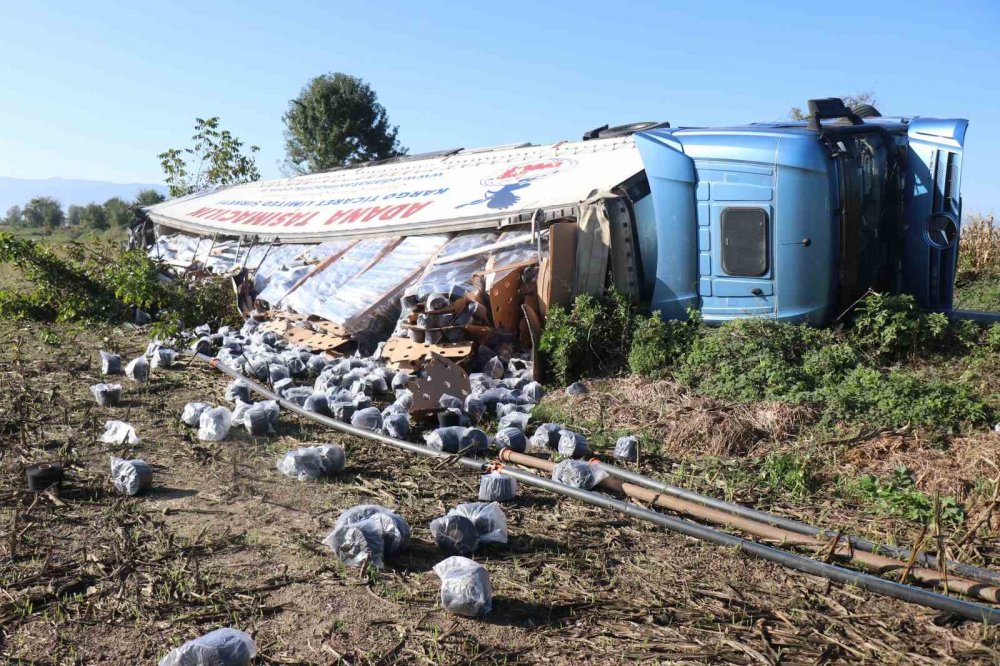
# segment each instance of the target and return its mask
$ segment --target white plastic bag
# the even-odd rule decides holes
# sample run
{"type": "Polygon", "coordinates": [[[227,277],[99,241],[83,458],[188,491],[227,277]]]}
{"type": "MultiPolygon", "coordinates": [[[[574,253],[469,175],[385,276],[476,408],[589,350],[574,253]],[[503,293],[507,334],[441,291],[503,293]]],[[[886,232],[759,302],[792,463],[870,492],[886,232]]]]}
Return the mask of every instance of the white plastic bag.
{"type": "Polygon", "coordinates": [[[437,546],[445,553],[451,555],[471,555],[478,549],[480,541],[478,531],[473,521],[465,515],[450,513],[448,515],[434,519],[430,524],[430,530],[437,546]]]}
{"type": "Polygon", "coordinates": [[[258,650],[252,638],[244,632],[229,628],[221,628],[186,643],[170,652],[159,662],[159,666],[247,666],[258,650]]]}
{"type": "Polygon", "coordinates": [[[200,417],[199,422],[198,439],[204,441],[221,441],[225,439],[232,425],[232,413],[225,407],[217,407],[203,411],[200,417]]]}
{"type": "Polygon", "coordinates": [[[134,496],[151,487],[153,475],[152,468],[142,459],[126,460],[111,456],[111,475],[113,483],[118,491],[129,496],[134,496]]]}
{"type": "Polygon", "coordinates": [[[277,469],[283,474],[301,481],[312,480],[341,471],[346,463],[346,455],[343,447],[330,444],[324,444],[316,446],[302,447],[286,453],[277,463],[277,469]]]}
{"type": "Polygon", "coordinates": [[[121,357],[117,354],[101,351],[99,353],[101,360],[101,371],[103,375],[120,374],[122,371],[121,357]]]}
{"type": "Polygon", "coordinates": [[[192,426],[197,426],[199,423],[200,417],[203,412],[212,407],[206,403],[198,402],[191,402],[186,404],[182,411],[181,420],[185,425],[192,426]]]}
{"type": "Polygon", "coordinates": [[[492,472],[480,476],[479,500],[487,502],[497,502],[510,501],[516,498],[517,490],[517,480],[498,472],[492,472]]]}
{"type": "Polygon", "coordinates": [[[149,376],[150,366],[148,361],[145,356],[140,356],[130,361],[126,366],[125,371],[128,378],[140,383],[146,382],[149,376]]]}
{"type": "Polygon", "coordinates": [[[116,420],[106,421],[105,430],[101,438],[101,442],[111,444],[126,444],[133,445],[138,444],[140,440],[134,428],[129,424],[125,422],[116,420]]]}
{"type": "Polygon", "coordinates": [[[384,557],[391,556],[406,547],[410,538],[410,527],[402,517],[385,507],[377,505],[360,505],[347,510],[338,517],[333,530],[322,542],[335,552],[340,560],[351,566],[361,566],[367,561],[380,570],[384,565],[384,557]]]}
{"type": "Polygon", "coordinates": [[[577,488],[589,490],[598,484],[608,476],[607,472],[593,463],[579,460],[566,459],[558,463],[552,473],[553,480],[577,488]]]}
{"type": "Polygon", "coordinates": [[[470,559],[460,556],[452,556],[435,565],[433,569],[441,580],[441,596],[442,606],[449,612],[468,617],[487,615],[492,609],[492,591],[488,573],[483,566],[470,559]]]}
{"type": "Polygon", "coordinates": [[[505,515],[499,504],[495,502],[474,502],[461,504],[450,510],[447,515],[461,515],[470,519],[477,529],[480,543],[507,543],[508,539],[507,523],[505,515]]]}

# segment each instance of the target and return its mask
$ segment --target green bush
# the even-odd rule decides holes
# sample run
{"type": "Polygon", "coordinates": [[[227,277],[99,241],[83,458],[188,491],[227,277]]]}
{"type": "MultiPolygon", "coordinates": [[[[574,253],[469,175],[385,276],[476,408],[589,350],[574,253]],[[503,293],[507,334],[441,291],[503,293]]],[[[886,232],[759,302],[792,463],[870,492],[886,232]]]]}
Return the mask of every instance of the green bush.
{"type": "Polygon", "coordinates": [[[869,423],[873,425],[892,427],[911,425],[956,430],[965,425],[982,425],[988,423],[991,415],[988,407],[965,386],[939,381],[922,379],[909,372],[897,370],[885,372],[869,367],[858,367],[842,377],[818,386],[812,399],[823,406],[824,421],[844,420],[869,423]]]}
{"type": "Polygon", "coordinates": [[[653,378],[660,378],[666,376],[673,365],[687,354],[699,333],[701,322],[700,313],[691,310],[687,321],[670,320],[665,322],[658,311],[646,318],[640,318],[633,335],[631,347],[628,356],[628,365],[631,372],[653,378]]]}
{"type": "Polygon", "coordinates": [[[604,298],[599,299],[589,295],[576,296],[570,312],[559,306],[551,308],[546,319],[544,331],[539,342],[539,349],[545,356],[548,374],[559,382],[565,384],[583,376],[617,371],[624,365],[632,340],[632,334],[636,324],[637,309],[633,302],[613,288],[604,298]]]}
{"type": "Polygon", "coordinates": [[[986,336],[986,346],[991,350],[996,351],[1000,351],[1000,323],[992,325],[988,330],[986,336]]]}
{"type": "Polygon", "coordinates": [[[0,263],[15,265],[28,287],[0,291],[0,316],[48,321],[92,321],[117,322],[130,319],[135,306],[153,314],[162,313],[161,333],[176,332],[178,320],[189,325],[210,322],[217,325],[238,323],[239,317],[228,281],[222,278],[203,279],[181,278],[162,282],[156,264],[139,250],[115,253],[109,246],[85,246],[75,242],[66,246],[63,257],[31,240],[0,232],[0,263]]]}
{"type": "Polygon", "coordinates": [[[834,334],[830,331],[754,318],[732,320],[717,328],[708,328],[694,340],[690,350],[682,359],[675,375],[678,380],[709,396],[743,402],[770,399],[798,402],[808,399],[813,388],[813,381],[803,366],[804,358],[836,342],[834,334]]]}
{"type": "MultiPolygon", "coordinates": [[[[946,315],[939,313],[926,313],[918,307],[913,297],[909,295],[894,295],[870,293],[863,298],[855,311],[851,336],[856,344],[875,355],[882,361],[894,361],[906,359],[937,348],[954,339],[952,328],[946,315]]],[[[967,330],[963,328],[962,333],[967,334],[967,330]]]]}
{"type": "Polygon", "coordinates": [[[763,459],[758,471],[759,479],[762,484],[773,492],[788,495],[797,498],[804,498],[816,490],[819,483],[810,471],[810,459],[791,453],[785,454],[770,454],[763,459]]]}

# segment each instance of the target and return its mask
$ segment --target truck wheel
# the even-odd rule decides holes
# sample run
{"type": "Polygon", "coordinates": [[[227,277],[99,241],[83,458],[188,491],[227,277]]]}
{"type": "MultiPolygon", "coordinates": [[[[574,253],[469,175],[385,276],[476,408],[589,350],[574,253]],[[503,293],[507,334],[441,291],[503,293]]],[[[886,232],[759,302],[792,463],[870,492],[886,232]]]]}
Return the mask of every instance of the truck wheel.
{"type": "Polygon", "coordinates": [[[856,115],[862,118],[881,117],[882,115],[875,107],[869,104],[859,104],[852,109],[856,115]]]}

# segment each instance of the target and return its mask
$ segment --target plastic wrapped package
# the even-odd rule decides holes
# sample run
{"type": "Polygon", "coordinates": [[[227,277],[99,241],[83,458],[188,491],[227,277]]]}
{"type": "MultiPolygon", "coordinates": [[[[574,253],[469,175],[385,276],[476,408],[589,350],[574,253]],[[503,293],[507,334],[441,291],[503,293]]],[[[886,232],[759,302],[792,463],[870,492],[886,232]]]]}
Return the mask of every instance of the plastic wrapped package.
{"type": "Polygon", "coordinates": [[[120,403],[122,392],[122,386],[119,384],[110,384],[100,383],[89,387],[98,405],[103,407],[116,406],[120,403]]]}
{"type": "Polygon", "coordinates": [[[631,435],[619,437],[616,442],[613,454],[614,458],[629,462],[636,462],[638,459],[638,439],[631,435]]]}
{"type": "Polygon", "coordinates": [[[494,356],[485,363],[483,370],[486,375],[496,380],[503,378],[505,371],[503,362],[498,357],[494,356]]]}
{"type": "Polygon", "coordinates": [[[382,416],[380,410],[376,407],[367,407],[354,412],[351,418],[351,425],[360,428],[374,432],[379,431],[383,426],[382,416]]]}
{"type": "Polygon", "coordinates": [[[439,406],[444,409],[453,408],[462,409],[464,405],[462,400],[454,396],[447,394],[443,394],[439,399],[439,406]]]}
{"type": "Polygon", "coordinates": [[[152,486],[153,472],[151,467],[142,459],[126,460],[111,456],[111,478],[117,490],[125,495],[134,496],[152,486]]]}
{"type": "Polygon", "coordinates": [[[244,402],[250,402],[250,387],[246,382],[241,379],[235,379],[226,386],[226,399],[233,403],[240,399],[244,402]]]}
{"type": "Polygon", "coordinates": [[[464,400],[464,411],[472,423],[477,423],[482,420],[486,412],[486,406],[481,397],[475,394],[471,394],[464,400]]]}
{"type": "Polygon", "coordinates": [[[200,417],[203,412],[211,407],[210,405],[200,402],[191,402],[186,404],[182,411],[180,419],[185,425],[192,426],[197,426],[199,423],[200,417]]]}
{"type": "Polygon", "coordinates": [[[330,410],[336,419],[343,422],[351,422],[355,411],[355,406],[353,402],[340,400],[336,400],[329,404],[330,410]]]}
{"type": "Polygon", "coordinates": [[[470,519],[477,529],[480,543],[507,543],[508,539],[507,523],[505,515],[499,504],[495,502],[474,502],[461,504],[450,510],[447,515],[461,515],[470,519]]]}
{"type": "MultiPolygon", "coordinates": [[[[232,421],[233,425],[245,425],[246,419],[246,414],[248,410],[255,406],[255,403],[250,403],[237,400],[235,403],[232,413],[232,421]]],[[[198,425],[198,420],[197,420],[190,425],[198,425]]]]}
{"type": "Polygon", "coordinates": [[[557,450],[560,437],[560,433],[566,426],[554,423],[545,423],[538,426],[528,442],[528,452],[540,452],[553,450],[557,450]]]}
{"type": "Polygon", "coordinates": [[[209,324],[206,323],[201,325],[196,326],[193,330],[194,334],[198,336],[207,336],[212,334],[212,330],[209,324]]]}
{"type": "Polygon", "coordinates": [[[585,456],[587,452],[588,443],[586,439],[583,435],[567,429],[564,429],[559,432],[559,440],[557,445],[557,449],[560,455],[571,458],[579,458],[585,456]]]}
{"type": "Polygon", "coordinates": [[[266,406],[261,403],[256,403],[246,409],[243,415],[242,421],[249,435],[253,437],[262,437],[274,433],[274,427],[272,423],[270,410],[266,406]]]}
{"type": "Polygon", "coordinates": [[[128,363],[125,368],[126,376],[136,382],[142,383],[148,380],[150,369],[150,365],[145,356],[139,356],[128,363]]]}
{"type": "Polygon", "coordinates": [[[408,411],[412,408],[413,400],[413,393],[408,389],[397,389],[395,392],[396,402],[405,407],[408,411]]]}
{"type": "Polygon", "coordinates": [[[314,395],[313,387],[303,386],[293,386],[293,387],[285,389],[282,394],[284,398],[300,407],[304,407],[307,400],[314,395]]]}
{"type": "Polygon", "coordinates": [[[287,452],[277,463],[277,469],[283,474],[301,481],[313,480],[342,471],[346,463],[346,455],[343,447],[330,444],[303,447],[287,452]]]}
{"type": "Polygon", "coordinates": [[[527,446],[527,439],[523,431],[517,428],[509,427],[498,430],[494,439],[496,446],[501,449],[508,448],[519,453],[525,453],[527,446]]]}
{"type": "Polygon", "coordinates": [[[531,415],[520,412],[513,412],[507,414],[500,418],[498,426],[501,429],[509,427],[514,427],[524,431],[527,427],[531,415]]]}
{"type": "Polygon", "coordinates": [[[460,449],[464,455],[470,456],[483,453],[489,448],[489,436],[484,431],[477,428],[465,428],[461,436],[460,449]]]}
{"type": "Polygon", "coordinates": [[[110,420],[105,423],[105,430],[101,437],[101,442],[111,444],[116,444],[120,445],[124,444],[133,445],[138,444],[140,440],[133,426],[125,422],[116,420],[110,420]]]}
{"type": "MultiPolygon", "coordinates": [[[[264,293],[271,282],[275,280],[288,279],[285,272],[300,266],[305,262],[299,257],[304,253],[313,249],[312,245],[298,244],[262,244],[251,246],[247,252],[246,264],[247,268],[255,268],[254,277],[254,289],[259,294],[264,293]]],[[[274,299],[281,298],[279,293],[274,299]]]]}
{"type": "Polygon", "coordinates": [[[430,523],[430,530],[437,546],[445,553],[451,555],[470,555],[478,549],[479,543],[479,534],[473,521],[466,516],[449,514],[435,519],[430,523]]]}
{"type": "Polygon", "coordinates": [[[289,378],[291,375],[288,367],[279,363],[271,363],[268,367],[269,381],[274,384],[281,380],[289,378]]]}
{"type": "Polygon", "coordinates": [[[232,423],[232,416],[230,410],[224,407],[218,407],[202,411],[199,421],[198,439],[204,441],[222,441],[227,436],[232,423]]]}
{"type": "Polygon", "coordinates": [[[254,641],[244,632],[229,628],[220,628],[201,637],[185,643],[181,646],[172,650],[160,661],[158,666],[247,666],[256,654],[257,650],[254,641]]]}
{"type": "Polygon", "coordinates": [[[318,377],[326,368],[329,362],[320,355],[318,354],[312,356],[306,363],[307,371],[310,377],[318,377]]]}
{"type": "Polygon", "coordinates": [[[463,422],[465,416],[461,409],[453,407],[451,408],[440,409],[437,413],[438,426],[442,428],[460,426],[464,425],[463,422]]]}
{"type": "Polygon", "coordinates": [[[303,407],[308,411],[316,413],[325,416],[333,416],[330,409],[328,397],[322,393],[311,393],[304,402],[303,407]]]}
{"type": "Polygon", "coordinates": [[[577,488],[590,490],[608,476],[608,473],[596,465],[586,461],[568,459],[558,462],[552,473],[552,479],[561,483],[577,488]]]}
{"type": "Polygon", "coordinates": [[[475,373],[470,373],[469,376],[470,385],[472,393],[481,393],[488,389],[496,387],[496,381],[482,372],[475,373]]]}
{"type": "Polygon", "coordinates": [[[387,415],[383,413],[383,430],[387,436],[397,439],[406,440],[409,435],[410,426],[408,416],[404,413],[393,411],[387,415]]]}
{"type": "Polygon", "coordinates": [[[472,560],[462,556],[454,555],[435,565],[433,569],[441,580],[441,604],[448,612],[467,617],[474,617],[486,615],[492,610],[492,591],[488,573],[484,567],[472,560]]]}
{"type": "Polygon", "coordinates": [[[359,505],[344,512],[339,516],[330,534],[322,542],[336,553],[339,559],[346,564],[353,566],[361,566],[367,561],[380,570],[383,566],[385,557],[389,557],[401,551],[410,541],[410,527],[403,518],[388,508],[377,505],[359,505]]]}
{"type": "Polygon", "coordinates": [[[500,380],[500,385],[512,390],[520,390],[531,381],[525,377],[515,376],[513,377],[506,377],[500,380]]]}
{"type": "Polygon", "coordinates": [[[511,401],[511,393],[508,389],[501,387],[492,387],[478,394],[487,407],[495,410],[497,404],[506,403],[511,401]]]}
{"type": "MultiPolygon", "coordinates": [[[[436,293],[447,300],[446,294],[461,296],[473,287],[474,274],[484,268],[488,254],[482,254],[465,259],[442,263],[447,257],[483,247],[496,241],[495,233],[474,232],[456,235],[443,246],[434,262],[426,268],[413,284],[405,290],[404,296],[419,302],[427,300],[429,296],[436,293]]],[[[428,307],[428,310],[441,309],[428,307]]]]}
{"type": "Polygon", "coordinates": [[[265,288],[256,296],[259,300],[269,304],[274,309],[286,309],[286,304],[283,298],[289,290],[312,270],[313,266],[309,265],[302,265],[275,272],[270,275],[265,288]]]}
{"type": "Polygon", "coordinates": [[[512,403],[497,403],[496,409],[496,413],[499,418],[502,418],[510,414],[517,413],[527,414],[530,415],[533,408],[532,405],[512,403]]]}
{"type": "Polygon", "coordinates": [[[458,453],[460,449],[465,428],[460,426],[452,426],[448,427],[440,427],[429,433],[424,433],[424,438],[428,447],[434,450],[449,453],[458,453]]]}
{"type": "MultiPolygon", "coordinates": [[[[514,246],[499,250],[493,253],[494,259],[494,266],[499,267],[521,262],[537,256],[537,243],[532,239],[532,234],[514,230],[502,232],[498,238],[499,242],[514,240],[518,240],[523,242],[514,246]]],[[[485,274],[485,285],[488,292],[495,283],[508,275],[512,271],[498,271],[485,274]]],[[[543,243],[548,241],[543,238],[543,243]]]]}
{"type": "Polygon", "coordinates": [[[275,393],[283,397],[285,392],[290,389],[295,388],[295,382],[290,377],[286,377],[275,382],[272,387],[275,393]]]}
{"type": "Polygon", "coordinates": [[[411,378],[410,374],[404,371],[400,371],[395,373],[391,381],[391,388],[395,390],[406,388],[411,378]]]}
{"type": "Polygon", "coordinates": [[[576,396],[583,395],[589,393],[589,390],[586,385],[581,382],[574,382],[568,386],[565,390],[565,394],[568,396],[576,396]]]}
{"type": "Polygon", "coordinates": [[[122,373],[122,365],[121,358],[118,354],[102,351],[99,352],[101,360],[101,371],[103,375],[118,374],[122,373]]]}
{"type": "Polygon", "coordinates": [[[481,476],[478,498],[482,501],[487,502],[499,502],[510,501],[516,498],[517,490],[517,483],[515,479],[498,472],[491,472],[481,476]]]}
{"type": "Polygon", "coordinates": [[[545,393],[543,388],[539,382],[531,381],[522,388],[522,391],[525,396],[533,402],[537,403],[544,397],[545,393]]]}
{"type": "Polygon", "coordinates": [[[202,354],[207,355],[211,354],[214,346],[211,338],[207,336],[204,336],[197,339],[190,347],[191,351],[197,354],[202,354]]]}
{"type": "Polygon", "coordinates": [[[160,347],[152,353],[151,364],[153,368],[169,368],[173,366],[177,356],[177,352],[171,349],[164,347],[160,347]]]}

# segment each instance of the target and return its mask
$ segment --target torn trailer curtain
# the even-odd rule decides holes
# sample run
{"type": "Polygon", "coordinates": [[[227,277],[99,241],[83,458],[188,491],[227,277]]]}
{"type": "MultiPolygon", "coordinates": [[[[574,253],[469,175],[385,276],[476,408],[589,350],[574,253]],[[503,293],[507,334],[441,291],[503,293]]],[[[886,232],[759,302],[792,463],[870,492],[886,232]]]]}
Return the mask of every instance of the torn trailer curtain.
{"type": "Polygon", "coordinates": [[[632,137],[536,146],[459,151],[423,159],[403,158],[376,165],[342,169],[297,177],[237,185],[169,201],[145,209],[150,219],[161,226],[201,235],[279,237],[283,243],[320,242],[336,238],[403,236],[495,227],[511,222],[525,221],[539,208],[552,217],[575,216],[575,207],[596,190],[610,190],[644,169],[632,137]]]}

